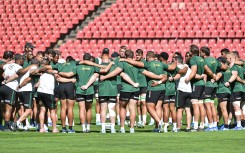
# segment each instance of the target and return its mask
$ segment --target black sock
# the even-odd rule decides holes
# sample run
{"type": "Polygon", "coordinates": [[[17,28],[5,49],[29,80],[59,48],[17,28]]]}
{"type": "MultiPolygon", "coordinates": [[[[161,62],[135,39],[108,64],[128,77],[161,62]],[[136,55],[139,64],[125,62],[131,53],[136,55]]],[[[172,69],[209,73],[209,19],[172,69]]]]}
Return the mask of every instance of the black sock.
{"type": "Polygon", "coordinates": [[[224,124],[225,129],[226,128],[229,128],[228,124],[224,124]]]}
{"type": "Polygon", "coordinates": [[[66,127],[62,127],[62,129],[66,130],[66,127]]]}
{"type": "Polygon", "coordinates": [[[242,127],[245,127],[245,121],[243,120],[241,120],[241,123],[242,127]]]}
{"type": "Polygon", "coordinates": [[[69,129],[72,130],[72,126],[69,126],[69,129]]]}

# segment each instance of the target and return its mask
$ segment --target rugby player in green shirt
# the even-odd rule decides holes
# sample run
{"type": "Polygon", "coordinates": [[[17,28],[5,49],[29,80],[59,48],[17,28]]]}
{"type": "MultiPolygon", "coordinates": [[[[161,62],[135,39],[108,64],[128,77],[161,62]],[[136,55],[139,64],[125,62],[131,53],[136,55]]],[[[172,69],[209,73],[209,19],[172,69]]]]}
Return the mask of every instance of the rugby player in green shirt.
{"type": "MultiPolygon", "coordinates": [[[[127,105],[129,106],[130,114],[130,133],[134,133],[134,126],[136,114],[135,110],[136,108],[136,104],[138,100],[139,96],[139,88],[136,88],[129,84],[123,80],[122,81],[122,87],[123,87],[120,94],[120,114],[121,124],[121,128],[120,133],[125,133],[124,123],[126,115],[126,109],[127,105]]],[[[113,71],[105,76],[101,76],[100,80],[104,80],[117,75],[118,74],[122,72],[126,73],[134,82],[138,82],[138,78],[140,72],[147,76],[158,80],[163,79],[164,76],[166,80],[166,75],[161,75],[164,73],[159,73],[159,71],[157,71],[157,75],[151,72],[135,67],[128,63],[123,61],[118,63],[118,67],[113,71]]],[[[125,61],[129,60],[130,61],[134,61],[133,59],[134,55],[133,51],[129,50],[128,49],[125,53],[126,57],[125,61]]],[[[158,122],[159,124],[160,120],[160,118],[158,122]]]]}

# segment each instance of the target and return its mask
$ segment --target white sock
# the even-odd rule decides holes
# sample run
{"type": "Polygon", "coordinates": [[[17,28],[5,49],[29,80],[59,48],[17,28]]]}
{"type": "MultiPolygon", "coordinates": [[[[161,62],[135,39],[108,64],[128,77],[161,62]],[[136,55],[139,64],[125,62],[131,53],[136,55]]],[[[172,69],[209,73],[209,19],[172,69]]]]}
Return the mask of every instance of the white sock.
{"type": "Polygon", "coordinates": [[[141,115],[138,115],[138,121],[141,122],[141,115]]]}
{"type": "Polygon", "coordinates": [[[85,129],[90,130],[90,124],[87,124],[87,128],[85,129]]]}
{"type": "Polygon", "coordinates": [[[217,127],[217,122],[213,122],[213,127],[217,127]]]}
{"type": "Polygon", "coordinates": [[[26,125],[29,125],[29,121],[27,117],[26,120],[26,125]]]}
{"type": "Polygon", "coordinates": [[[115,128],[115,123],[111,123],[111,130],[114,130],[115,128]]]}
{"type": "Polygon", "coordinates": [[[169,123],[172,123],[172,119],[173,118],[169,117],[169,123]]]}
{"type": "Polygon", "coordinates": [[[213,127],[213,124],[211,123],[208,124],[210,129],[211,128],[213,127]]]}
{"type": "Polygon", "coordinates": [[[205,124],[209,124],[208,119],[209,118],[205,117],[205,124]]]}
{"type": "Polygon", "coordinates": [[[100,122],[100,114],[96,114],[96,122],[100,122]]]}
{"type": "Polygon", "coordinates": [[[86,129],[85,124],[83,124],[82,127],[83,131],[86,129]]]}
{"type": "Polygon", "coordinates": [[[105,129],[105,123],[103,123],[101,124],[102,130],[103,132],[105,129]]]}
{"type": "Polygon", "coordinates": [[[173,123],[173,128],[177,128],[177,123],[173,123]]]}
{"type": "Polygon", "coordinates": [[[146,121],[147,115],[143,115],[143,122],[146,123],[146,121]]]}
{"type": "Polygon", "coordinates": [[[125,128],[123,127],[121,127],[121,130],[125,130],[125,128]]]}
{"type": "Polygon", "coordinates": [[[200,128],[204,128],[204,122],[200,122],[200,128]]]}
{"type": "Polygon", "coordinates": [[[237,121],[237,127],[241,127],[241,121],[237,121]]]}
{"type": "Polygon", "coordinates": [[[151,118],[150,122],[153,122],[154,124],[154,120],[151,116],[151,118]]]}
{"type": "Polygon", "coordinates": [[[194,121],[194,129],[198,129],[198,122],[194,121]]]}
{"type": "Polygon", "coordinates": [[[126,116],[130,116],[130,112],[128,110],[126,113],[126,116]]]}
{"type": "Polygon", "coordinates": [[[16,125],[20,125],[20,122],[19,121],[15,122],[18,124],[16,125]]]}
{"type": "Polygon", "coordinates": [[[117,119],[120,123],[120,117],[121,116],[117,115],[117,119]]]}
{"type": "Polygon", "coordinates": [[[164,128],[167,128],[168,127],[168,123],[164,123],[164,128]]]}
{"type": "Polygon", "coordinates": [[[52,122],[51,118],[48,118],[48,123],[52,122]]]}
{"type": "Polygon", "coordinates": [[[230,125],[231,121],[232,120],[228,119],[228,125],[230,125]]]}

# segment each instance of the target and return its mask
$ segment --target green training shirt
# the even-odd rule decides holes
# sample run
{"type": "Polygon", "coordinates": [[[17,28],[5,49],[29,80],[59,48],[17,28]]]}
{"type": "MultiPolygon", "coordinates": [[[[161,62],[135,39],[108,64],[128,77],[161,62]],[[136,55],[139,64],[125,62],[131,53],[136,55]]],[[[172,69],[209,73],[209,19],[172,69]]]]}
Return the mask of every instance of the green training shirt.
{"type": "MultiPolygon", "coordinates": [[[[231,88],[232,92],[245,92],[245,89],[243,88],[244,86],[243,84],[237,81],[235,81],[231,84],[231,88]]],[[[242,67],[238,65],[234,65],[231,67],[231,71],[236,71],[238,72],[238,76],[242,79],[244,79],[244,72],[242,67]]]]}
{"type": "Polygon", "coordinates": [[[87,95],[95,94],[94,93],[94,88],[92,84],[87,90],[83,90],[82,91],[81,86],[88,84],[87,83],[94,73],[97,73],[101,70],[97,67],[89,66],[90,65],[85,65],[81,64],[83,65],[79,65],[75,67],[74,66],[72,72],[77,75],[76,76],[77,81],[75,85],[76,87],[76,94],[87,95]]]}
{"type": "MultiPolygon", "coordinates": [[[[205,63],[203,58],[199,56],[193,56],[190,60],[190,67],[195,66],[196,64],[197,68],[197,74],[201,75],[204,74],[204,69],[205,63]]],[[[204,86],[205,84],[205,83],[203,79],[199,80],[196,80],[194,77],[191,81],[192,85],[197,86],[204,86]]]]}
{"type": "Polygon", "coordinates": [[[217,92],[215,92],[219,94],[222,93],[227,93],[231,94],[231,89],[230,87],[226,87],[224,84],[230,79],[231,75],[232,75],[231,70],[229,67],[226,71],[219,72],[222,73],[222,76],[218,82],[217,92]]]}
{"type": "MultiPolygon", "coordinates": [[[[168,74],[166,73],[168,72],[164,71],[168,69],[168,65],[158,61],[153,61],[155,60],[147,62],[145,60],[144,65],[144,67],[149,71],[157,75],[164,74],[168,74]]],[[[153,87],[152,88],[151,84],[153,81],[158,81],[160,80],[155,80],[147,77],[148,85],[147,90],[154,91],[158,91],[167,89],[166,88],[165,84],[163,84],[163,83],[157,86],[153,87]]]]}
{"type": "MultiPolygon", "coordinates": [[[[99,93],[98,91],[99,96],[117,96],[118,93],[117,88],[117,76],[110,78],[101,82],[99,82],[99,93]]],[[[111,72],[116,69],[116,65],[114,64],[113,64],[107,74],[111,72]]],[[[110,64],[111,63],[101,63],[101,65],[105,65],[106,66],[110,64]]]]}
{"type": "Polygon", "coordinates": [[[71,62],[63,63],[58,63],[54,65],[51,65],[53,69],[55,69],[59,71],[60,72],[71,72],[74,68],[75,66],[76,68],[77,62],[75,61],[69,61],[71,62]]]}
{"type": "MultiPolygon", "coordinates": [[[[214,58],[212,57],[206,57],[208,58],[204,58],[204,60],[205,64],[209,67],[211,71],[215,74],[218,69],[220,69],[221,65],[221,63],[214,58]]],[[[212,83],[211,81],[212,77],[211,79],[208,75],[206,83],[206,87],[216,87],[218,86],[217,82],[212,83]]]]}
{"type": "MultiPolygon", "coordinates": [[[[139,83],[139,87],[147,87],[147,83],[146,76],[141,73],[139,73],[139,79],[138,77],[139,82],[137,83],[139,83]]],[[[147,61],[143,59],[141,61],[145,63],[147,61]]]]}
{"type": "MultiPolygon", "coordinates": [[[[139,73],[141,72],[140,70],[144,71],[142,70],[144,69],[139,69],[133,66],[126,62],[119,62],[118,65],[118,67],[122,69],[124,73],[126,73],[132,80],[133,81],[136,83],[140,81],[138,81],[139,73]]],[[[139,91],[139,88],[136,88],[134,87],[123,79],[122,80],[122,90],[120,91],[125,92],[134,92],[139,91]]]]}
{"type": "MultiPolygon", "coordinates": [[[[166,96],[170,96],[175,95],[176,91],[176,85],[175,81],[171,81],[167,80],[166,83],[166,90],[165,94],[166,96]]],[[[167,73],[168,77],[172,76],[173,78],[178,72],[178,70],[176,69],[172,71],[167,71],[167,73]]]]}

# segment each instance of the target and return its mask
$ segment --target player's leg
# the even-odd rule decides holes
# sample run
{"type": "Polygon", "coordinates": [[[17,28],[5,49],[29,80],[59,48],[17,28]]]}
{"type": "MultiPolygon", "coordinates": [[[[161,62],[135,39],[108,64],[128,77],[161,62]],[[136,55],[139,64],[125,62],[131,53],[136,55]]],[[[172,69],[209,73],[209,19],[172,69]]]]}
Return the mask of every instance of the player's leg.
{"type": "Polygon", "coordinates": [[[39,132],[43,133],[44,131],[45,133],[44,124],[45,117],[46,111],[46,109],[44,105],[43,104],[40,108],[39,120],[40,122],[40,128],[39,132]]]}
{"type": "Polygon", "coordinates": [[[234,113],[236,118],[237,126],[233,129],[237,130],[241,130],[242,129],[241,126],[241,114],[242,116],[241,111],[241,107],[240,109],[241,101],[241,92],[233,92],[232,95],[233,98],[230,99],[232,99],[231,101],[234,109],[234,113]]]}
{"type": "Polygon", "coordinates": [[[82,131],[85,132],[86,132],[86,124],[85,126],[86,120],[86,116],[85,101],[85,96],[83,95],[77,94],[76,97],[76,101],[78,102],[79,110],[79,117],[82,128],[82,131]]]}
{"type": "Polygon", "coordinates": [[[229,130],[228,121],[228,116],[227,105],[228,101],[227,94],[217,94],[219,104],[221,112],[223,117],[224,123],[224,127],[221,127],[220,131],[221,130],[229,130]]]}
{"type": "Polygon", "coordinates": [[[107,101],[108,101],[107,97],[99,97],[100,109],[100,116],[101,120],[100,118],[101,124],[101,133],[106,133],[105,125],[106,121],[106,116],[108,104],[107,101]]]}
{"type": "Polygon", "coordinates": [[[176,111],[175,102],[171,100],[170,103],[170,111],[171,113],[173,126],[172,131],[175,132],[177,131],[177,115],[176,111]]]}
{"type": "Polygon", "coordinates": [[[111,133],[116,133],[115,128],[116,115],[115,111],[116,101],[116,97],[110,97],[109,100],[108,108],[110,117],[111,125],[111,133]]]}
{"type": "Polygon", "coordinates": [[[86,132],[89,133],[90,132],[90,128],[92,117],[92,107],[93,99],[93,95],[87,95],[85,101],[86,116],[87,125],[86,132]]]}

